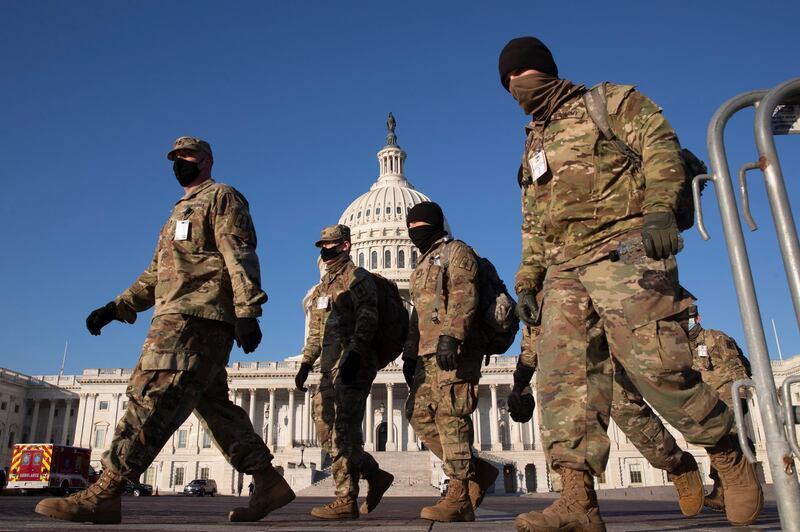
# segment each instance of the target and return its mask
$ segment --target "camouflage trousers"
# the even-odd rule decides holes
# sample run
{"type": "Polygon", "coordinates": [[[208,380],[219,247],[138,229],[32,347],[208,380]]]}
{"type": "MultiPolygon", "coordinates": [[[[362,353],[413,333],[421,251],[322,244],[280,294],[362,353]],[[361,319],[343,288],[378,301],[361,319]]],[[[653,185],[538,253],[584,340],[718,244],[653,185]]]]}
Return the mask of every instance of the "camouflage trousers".
{"type": "MultiPolygon", "coordinates": [[[[474,478],[475,472],[472,456],[473,428],[471,416],[478,404],[478,383],[459,380],[455,375],[460,371],[443,371],[438,367],[435,356],[427,355],[418,358],[414,379],[406,405],[406,415],[416,433],[429,450],[442,460],[444,473],[452,479],[466,480],[474,478]]],[[[481,357],[476,360],[479,372],[481,357]]]]}
{"type": "Polygon", "coordinates": [[[176,314],[154,317],[142,355],[130,378],[126,392],[128,399],[127,408],[117,426],[110,447],[103,457],[103,466],[118,472],[130,480],[137,480],[176,431],[194,410],[220,451],[237,471],[249,474],[264,468],[273,458],[263,441],[255,432],[248,416],[243,409],[230,401],[225,367],[233,342],[233,328],[228,324],[218,321],[176,314]],[[165,370],[157,366],[169,366],[165,370]]]}
{"type": "Polygon", "coordinates": [[[692,357],[686,332],[676,317],[692,302],[677,282],[677,266],[673,257],[664,261],[647,260],[638,264],[598,260],[585,264],[580,256],[575,262],[549,268],[543,286],[542,332],[538,342],[539,374],[537,378],[537,396],[542,415],[542,438],[553,465],[589,471],[598,476],[604,470],[609,450],[609,441],[606,432],[611,400],[602,400],[613,388],[609,380],[615,374],[611,360],[612,356],[645,400],[691,443],[711,447],[731,430],[732,414],[713,390],[701,381],[699,373],[691,369],[692,357]],[[609,349],[604,352],[591,334],[592,328],[599,326],[604,330],[609,349]]]}
{"type": "Polygon", "coordinates": [[[366,407],[366,399],[369,391],[347,392],[337,393],[332,374],[323,374],[318,388],[312,399],[312,417],[315,424],[318,441],[321,447],[332,459],[332,473],[336,487],[336,495],[357,497],[359,491],[358,482],[359,478],[368,479],[377,472],[379,467],[373,456],[363,450],[363,442],[362,423],[366,407]]]}

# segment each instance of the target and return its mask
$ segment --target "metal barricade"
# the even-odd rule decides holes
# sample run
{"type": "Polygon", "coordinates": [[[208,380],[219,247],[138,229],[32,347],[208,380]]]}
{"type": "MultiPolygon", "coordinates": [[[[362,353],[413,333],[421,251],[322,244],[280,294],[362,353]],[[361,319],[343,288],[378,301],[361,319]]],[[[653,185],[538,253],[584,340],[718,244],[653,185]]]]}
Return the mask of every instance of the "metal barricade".
{"type": "MultiPolygon", "coordinates": [[[[800,77],[786,82],[772,89],[747,92],[730,99],[719,108],[710,121],[707,133],[707,144],[713,174],[694,177],[693,186],[698,229],[704,240],[710,239],[703,222],[700,194],[700,181],[710,181],[714,183],[741,316],[754,379],[734,382],[734,397],[738,397],[739,389],[744,386],[754,387],[765,432],[767,453],[782,527],[785,531],[800,532],[800,490],[792,451],[800,460],[800,446],[797,441],[795,425],[798,413],[791,403],[789,387],[800,378],[787,379],[781,391],[784,404],[780,405],[773,375],[753,279],[724,146],[724,129],[730,118],[740,110],[756,105],[755,136],[760,156],[758,163],[746,163],[739,172],[739,185],[745,217],[752,231],[757,227],[750,213],[745,176],[748,170],[761,169],[765,176],[766,187],[796,314],[800,324],[800,247],[773,138],[772,118],[777,106],[800,95],[800,77]]],[[[741,407],[734,409],[740,436],[745,432],[741,407]]],[[[747,458],[752,462],[756,458],[746,449],[747,458]]]]}

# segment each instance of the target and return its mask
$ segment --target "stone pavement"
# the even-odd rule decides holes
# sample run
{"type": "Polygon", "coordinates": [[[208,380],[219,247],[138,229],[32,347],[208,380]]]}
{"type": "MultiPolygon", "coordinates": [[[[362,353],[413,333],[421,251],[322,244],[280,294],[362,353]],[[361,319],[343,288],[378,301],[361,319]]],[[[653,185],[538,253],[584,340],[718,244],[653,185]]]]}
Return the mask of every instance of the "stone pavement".
{"type": "MultiPolygon", "coordinates": [[[[327,502],[328,498],[302,497],[258,523],[229,523],[226,518],[228,510],[246,502],[246,498],[219,496],[211,498],[193,498],[177,496],[143,497],[124,497],[123,502],[123,524],[111,526],[93,525],[53,521],[34,514],[33,510],[41,496],[0,496],[0,531],[70,531],[95,532],[103,530],[136,531],[248,532],[269,530],[290,531],[378,531],[384,532],[407,531],[425,532],[450,530],[499,531],[514,531],[514,517],[521,512],[545,508],[556,494],[537,494],[529,496],[488,496],[479,510],[475,523],[435,524],[417,518],[420,508],[436,500],[429,497],[388,497],[373,514],[354,521],[324,522],[308,516],[312,507],[327,502]]],[[[731,529],[722,514],[705,511],[692,519],[682,518],[670,493],[671,489],[645,488],[601,492],[601,506],[609,531],[653,531],[780,530],[774,499],[768,496],[764,512],[755,527],[731,529]]]]}

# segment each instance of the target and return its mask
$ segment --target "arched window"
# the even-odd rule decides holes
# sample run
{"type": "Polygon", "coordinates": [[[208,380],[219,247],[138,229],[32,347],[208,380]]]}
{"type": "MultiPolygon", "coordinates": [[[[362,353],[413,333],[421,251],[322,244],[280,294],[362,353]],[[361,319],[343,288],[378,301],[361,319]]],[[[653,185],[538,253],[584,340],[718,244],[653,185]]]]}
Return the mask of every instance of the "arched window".
{"type": "Polygon", "coordinates": [[[402,215],[402,208],[401,206],[397,206],[396,209],[396,214],[400,215],[401,213],[402,215]]]}
{"type": "Polygon", "coordinates": [[[371,213],[370,209],[367,209],[365,215],[367,217],[371,216],[370,215],[370,211],[371,213]]]}
{"type": "Polygon", "coordinates": [[[363,268],[365,264],[365,260],[364,255],[363,253],[359,253],[358,258],[358,266],[362,268],[363,268]]]}
{"type": "Polygon", "coordinates": [[[398,251],[397,262],[397,268],[401,269],[405,268],[405,254],[404,250],[400,250],[398,251]]]}
{"type": "Polygon", "coordinates": [[[391,251],[389,250],[385,250],[384,255],[384,263],[383,267],[389,269],[387,268],[391,268],[391,251]]]}
{"type": "Polygon", "coordinates": [[[371,256],[371,269],[374,269],[373,270],[378,268],[378,255],[377,251],[372,251],[371,256]]]}
{"type": "Polygon", "coordinates": [[[416,269],[417,265],[417,252],[415,249],[411,251],[411,267],[416,269]]]}

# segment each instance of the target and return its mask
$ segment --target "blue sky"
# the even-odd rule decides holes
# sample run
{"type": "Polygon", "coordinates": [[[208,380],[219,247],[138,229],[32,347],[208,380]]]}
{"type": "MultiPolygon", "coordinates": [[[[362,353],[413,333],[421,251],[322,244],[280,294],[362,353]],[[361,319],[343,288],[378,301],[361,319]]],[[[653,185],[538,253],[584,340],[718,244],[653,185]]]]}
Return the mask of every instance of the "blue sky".
{"type": "MultiPolygon", "coordinates": [[[[563,76],[588,85],[605,80],[634,84],[663,106],[685,145],[705,157],[705,132],[711,114],[729,97],[754,88],[771,87],[798,74],[796,31],[800,10],[798,2],[531,2],[519,2],[22,2],[0,2],[0,167],[5,198],[0,207],[6,229],[0,272],[0,365],[32,374],[57,373],[65,340],[70,340],[67,374],[89,367],[133,367],[151,315],[145,313],[133,327],[113,322],[100,337],[91,337],[83,326],[86,314],[124,290],[149,262],[159,229],[181,192],[164,155],[174,137],[190,133],[210,140],[215,152],[215,177],[240,189],[249,199],[258,234],[265,287],[270,296],[261,321],[265,339],[254,356],[234,350],[232,360],[276,360],[299,352],[303,338],[302,296],[316,279],[314,240],[320,227],[335,222],[343,210],[376,179],[378,168],[375,154],[384,144],[386,113],[397,116],[399,144],[409,153],[405,172],[416,187],[442,204],[455,233],[494,261],[509,282],[519,260],[519,193],[515,180],[526,118],[498,82],[497,54],[510,37],[534,34],[550,45],[563,76]]],[[[714,194],[707,192],[703,199],[712,240],[704,243],[694,230],[685,235],[688,248],[679,256],[682,283],[698,297],[706,326],[726,330],[743,344],[744,340],[714,194]]],[[[762,183],[755,173],[750,186],[753,212],[761,228],[747,237],[772,356],[778,357],[769,319],[775,318],[785,356],[800,353],[800,340],[762,183]]],[[[752,132],[753,112],[747,110],[731,122],[727,136],[731,169],[757,158],[752,132]]],[[[778,139],[789,195],[798,210],[800,159],[796,136],[778,139]]]]}

